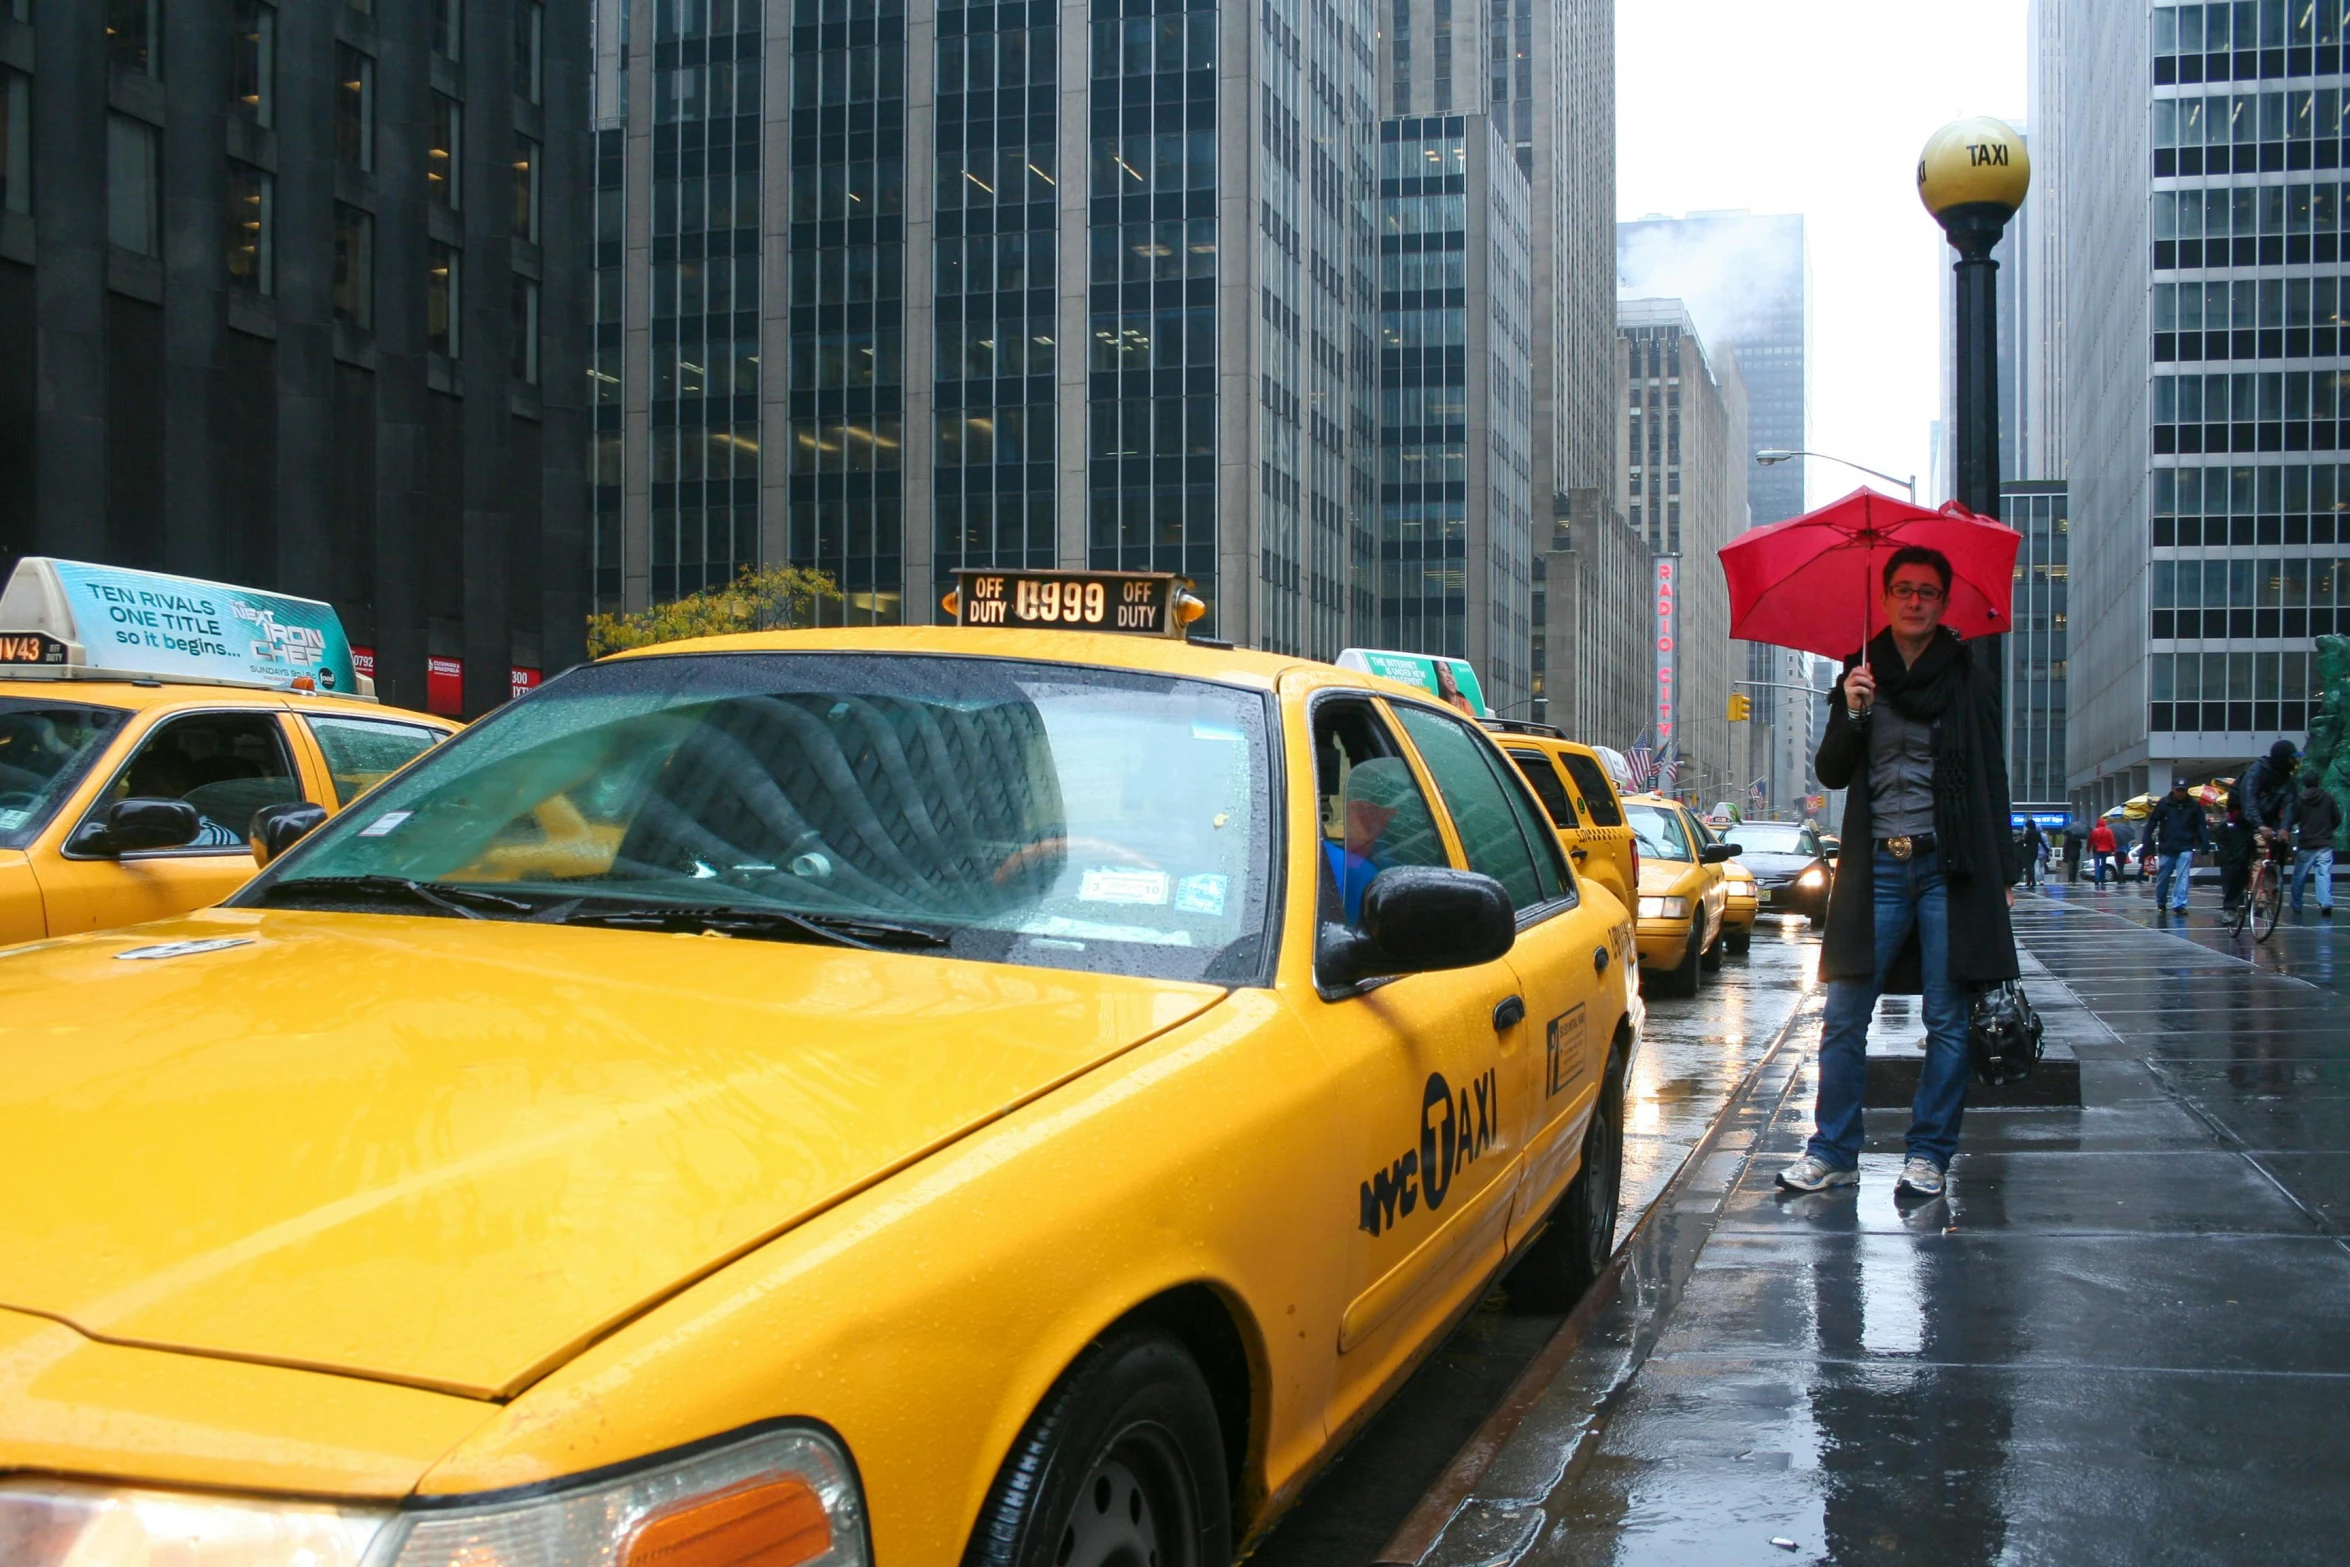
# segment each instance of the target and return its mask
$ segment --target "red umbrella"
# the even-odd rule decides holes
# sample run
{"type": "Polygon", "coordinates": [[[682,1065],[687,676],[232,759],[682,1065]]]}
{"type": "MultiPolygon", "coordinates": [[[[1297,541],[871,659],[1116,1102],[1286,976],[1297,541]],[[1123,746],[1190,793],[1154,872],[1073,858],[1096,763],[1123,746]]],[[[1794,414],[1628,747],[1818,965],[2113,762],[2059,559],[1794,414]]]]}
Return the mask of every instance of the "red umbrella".
{"type": "Polygon", "coordinates": [[[1952,503],[1938,509],[1923,508],[1864,487],[1813,512],[1745,533],[1718,553],[1730,587],[1732,637],[1842,658],[1883,627],[1881,571],[1886,557],[1905,544],[1932,547],[1950,558],[1954,576],[1942,623],[1968,639],[2009,632],[2012,579],[2020,534],[1952,503]]]}

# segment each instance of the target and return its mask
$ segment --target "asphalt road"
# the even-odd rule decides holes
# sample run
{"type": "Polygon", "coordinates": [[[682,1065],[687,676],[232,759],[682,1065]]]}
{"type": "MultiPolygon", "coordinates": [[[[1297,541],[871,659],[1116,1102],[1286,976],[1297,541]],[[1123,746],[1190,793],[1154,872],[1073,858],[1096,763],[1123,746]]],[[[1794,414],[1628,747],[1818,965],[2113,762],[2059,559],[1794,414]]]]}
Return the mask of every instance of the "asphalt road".
{"type": "MultiPolygon", "coordinates": [[[[1563,1320],[1561,1316],[1513,1313],[1497,1288],[1469,1315],[1248,1558],[1255,1567],[1351,1567],[1371,1560],[1563,1320]]],[[[1749,956],[1727,959],[1692,1000],[1649,1000],[1648,1030],[1627,1085],[1626,1155],[1619,1239],[1630,1231],[1708,1129],[1791,1010],[1813,986],[1819,944],[1803,921],[1765,919],[1757,929],[1749,956]]]]}

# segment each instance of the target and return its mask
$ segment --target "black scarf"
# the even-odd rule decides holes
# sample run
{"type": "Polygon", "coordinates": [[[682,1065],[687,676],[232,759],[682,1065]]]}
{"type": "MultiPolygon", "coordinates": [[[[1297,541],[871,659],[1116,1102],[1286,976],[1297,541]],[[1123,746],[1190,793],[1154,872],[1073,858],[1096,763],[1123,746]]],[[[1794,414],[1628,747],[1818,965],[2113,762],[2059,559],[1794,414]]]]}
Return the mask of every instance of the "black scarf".
{"type": "Polygon", "coordinates": [[[1934,726],[1934,769],[1932,786],[1937,844],[1946,877],[1964,881],[1974,868],[1966,854],[1972,840],[1966,835],[1970,814],[1971,757],[1964,701],[1972,670],[1971,652],[1957,633],[1940,627],[1915,663],[1906,663],[1888,628],[1870,640],[1867,653],[1879,700],[1887,701],[1909,721],[1934,726]]]}

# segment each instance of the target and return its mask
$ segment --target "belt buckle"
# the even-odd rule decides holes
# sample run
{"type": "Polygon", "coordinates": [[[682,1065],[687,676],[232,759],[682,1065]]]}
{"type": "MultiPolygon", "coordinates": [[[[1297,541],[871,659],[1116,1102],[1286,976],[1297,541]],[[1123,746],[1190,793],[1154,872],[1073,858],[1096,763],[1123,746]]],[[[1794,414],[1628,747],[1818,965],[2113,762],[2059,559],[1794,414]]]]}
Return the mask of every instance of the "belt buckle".
{"type": "Polygon", "coordinates": [[[1888,838],[1885,842],[1887,850],[1898,861],[1908,861],[1913,855],[1913,840],[1909,835],[1888,838]]]}

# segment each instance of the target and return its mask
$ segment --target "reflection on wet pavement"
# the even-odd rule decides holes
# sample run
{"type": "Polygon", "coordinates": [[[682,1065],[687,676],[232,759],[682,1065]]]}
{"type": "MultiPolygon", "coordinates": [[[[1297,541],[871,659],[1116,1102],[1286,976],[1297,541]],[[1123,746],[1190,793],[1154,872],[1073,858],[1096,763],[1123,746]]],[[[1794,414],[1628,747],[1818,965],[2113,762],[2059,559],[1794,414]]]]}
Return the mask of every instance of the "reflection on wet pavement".
{"type": "MultiPolygon", "coordinates": [[[[1558,1316],[1512,1314],[1498,1289],[1472,1313],[1249,1558],[1253,1567],[1315,1567],[1368,1563],[1563,1320],[1558,1316]]],[[[1648,1001],[1648,1027],[1626,1085],[1625,1159],[1619,1241],[1632,1230],[1716,1119],[1797,1005],[1815,986],[1818,943],[1801,920],[1758,923],[1749,955],[1707,975],[1698,999],[1648,1001]]]]}
{"type": "Polygon", "coordinates": [[[1913,1207],[1893,1198],[1906,1114],[1872,1111],[1860,1191],[1787,1198],[1770,1181],[1809,1130],[1816,1023],[1748,1163],[1693,1244],[1644,1230],[1633,1256],[1657,1281],[1610,1306],[1421,1561],[1426,1564],[1787,1562],[2340,1562],[2350,1530],[2350,1444],[2339,1435],[2350,1372],[2350,996],[2337,983],[2330,926],[2280,929],[2276,953],[2243,952],[2199,907],[2183,934],[2153,929],[2150,900],[2063,888],[2018,906],[2018,932],[2050,973],[2037,987],[2069,986],[2089,1012],[2065,1007],[2082,1067],[2082,1109],[1970,1110],[1948,1198],[1913,1207]]]}

